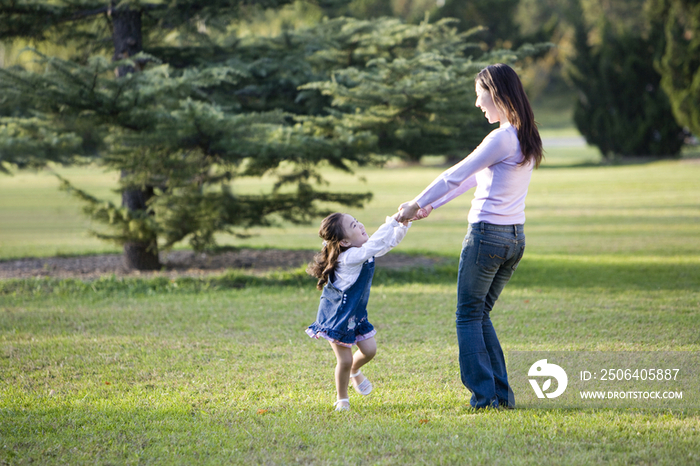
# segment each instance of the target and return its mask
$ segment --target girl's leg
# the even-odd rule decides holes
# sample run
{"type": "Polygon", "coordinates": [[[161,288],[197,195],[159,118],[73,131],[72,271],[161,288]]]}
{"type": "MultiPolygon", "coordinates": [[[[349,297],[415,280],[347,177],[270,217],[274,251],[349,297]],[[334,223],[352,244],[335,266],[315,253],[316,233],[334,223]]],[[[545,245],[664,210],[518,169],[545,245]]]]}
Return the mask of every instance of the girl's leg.
{"type": "Polygon", "coordinates": [[[336,356],[337,362],[335,370],[335,380],[338,400],[348,398],[348,388],[351,370],[353,365],[353,358],[352,349],[344,346],[333,343],[330,343],[336,356]]]}
{"type": "MultiPolygon", "coordinates": [[[[354,354],[351,372],[354,374],[360,371],[361,367],[370,361],[376,355],[377,347],[375,338],[372,337],[357,343],[358,349],[354,354]]],[[[367,378],[362,374],[351,379],[352,383],[355,388],[367,378]]]]}

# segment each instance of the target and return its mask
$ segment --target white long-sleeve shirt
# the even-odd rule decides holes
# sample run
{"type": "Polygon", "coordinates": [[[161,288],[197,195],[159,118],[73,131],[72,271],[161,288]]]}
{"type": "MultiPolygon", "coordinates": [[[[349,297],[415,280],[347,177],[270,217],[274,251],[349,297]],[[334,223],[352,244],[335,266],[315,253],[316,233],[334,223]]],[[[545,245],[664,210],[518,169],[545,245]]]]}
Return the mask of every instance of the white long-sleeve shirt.
{"type": "Polygon", "coordinates": [[[519,165],[524,159],[517,136],[517,129],[508,123],[502,123],[500,127],[492,131],[470,155],[438,176],[427,188],[414,199],[421,208],[431,204],[434,210],[476,186],[474,197],[468,217],[470,223],[485,222],[500,225],[523,224],[525,220],[525,201],[533,168],[532,162],[523,165],[519,165]]]}
{"type": "Polygon", "coordinates": [[[379,227],[377,231],[360,247],[352,247],[341,253],[339,256],[334,270],[335,278],[333,285],[340,290],[345,291],[353,285],[359,276],[363,265],[368,259],[383,256],[400,243],[405,236],[411,223],[406,227],[391,217],[386,217],[385,223],[379,227]]]}

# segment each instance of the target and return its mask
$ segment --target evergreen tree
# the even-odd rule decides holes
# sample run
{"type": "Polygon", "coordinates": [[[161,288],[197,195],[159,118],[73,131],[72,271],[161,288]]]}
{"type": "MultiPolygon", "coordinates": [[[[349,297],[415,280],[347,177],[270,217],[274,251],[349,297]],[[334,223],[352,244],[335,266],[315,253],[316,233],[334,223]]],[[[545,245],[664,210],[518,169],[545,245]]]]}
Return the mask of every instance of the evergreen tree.
{"type": "Polygon", "coordinates": [[[660,87],[661,78],[654,68],[654,57],[659,51],[658,29],[653,29],[649,37],[645,38],[623,30],[616,32],[608,22],[601,29],[602,43],[594,48],[588,44],[588,32],[582,20],[576,26],[576,56],[572,61],[571,78],[579,94],[574,113],[574,120],[579,130],[589,144],[597,146],[606,159],[615,156],[654,156],[661,157],[677,155],[683,145],[684,135],[682,128],[676,123],[667,97],[660,87]]]}
{"type": "Polygon", "coordinates": [[[511,48],[511,46],[520,42],[519,28],[515,20],[516,14],[520,0],[473,0],[469,1],[457,0],[444,0],[436,3],[443,6],[434,9],[432,13],[437,19],[448,18],[455,18],[460,20],[459,26],[460,30],[469,30],[475,28],[480,28],[478,38],[490,48],[499,47],[511,48]]]}
{"type": "Polygon", "coordinates": [[[452,158],[462,157],[470,152],[491,129],[475,105],[474,75],[487,64],[497,62],[511,62],[540,53],[544,49],[550,48],[550,44],[526,45],[517,51],[500,50],[481,55],[476,61],[468,54],[477,47],[469,39],[475,31],[458,32],[455,19],[440,20],[436,23],[407,24],[395,19],[382,20],[347,22],[345,27],[356,44],[353,56],[346,61],[348,46],[340,42],[339,49],[324,50],[322,57],[336,57],[338,61],[331,80],[307,84],[301,89],[315,89],[332,98],[332,109],[326,119],[314,118],[315,124],[330,127],[349,126],[354,130],[367,130],[378,137],[377,149],[381,154],[417,161],[424,155],[446,155],[452,158]]]}
{"type": "Polygon", "coordinates": [[[662,76],[661,85],[670,98],[674,114],[679,123],[688,127],[693,134],[700,135],[700,3],[686,0],[656,0],[651,10],[651,15],[656,18],[660,18],[664,23],[666,44],[662,58],[657,61],[657,67],[662,76]]]}
{"type": "MultiPolygon", "coordinates": [[[[78,52],[72,61],[39,56],[39,73],[20,69],[1,70],[0,85],[4,93],[1,108],[5,116],[0,131],[2,158],[11,163],[36,166],[51,160],[67,162],[78,156],[98,157],[102,163],[121,172],[122,206],[101,203],[82,192],[74,191],[89,202],[87,211],[111,225],[117,233],[99,235],[123,243],[127,265],[140,269],[158,268],[158,238],[163,238],[165,248],[188,236],[196,250],[213,243],[213,232],[269,223],[273,213],[292,221],[303,221],[321,213],[317,201],[333,201],[357,206],[370,195],[345,195],[313,190],[309,181],[318,177],[310,167],[329,158],[335,166],[346,167],[349,160],[365,164],[369,157],[355,153],[372,140],[361,135],[339,151],[329,151],[322,139],[293,126],[286,114],[269,108],[287,108],[278,101],[291,87],[312,80],[307,66],[295,66],[292,60],[281,61],[266,85],[260,85],[260,75],[270,71],[265,58],[245,62],[257,49],[250,43],[240,58],[214,45],[205,28],[224,27],[239,15],[243,5],[276,6],[287,2],[274,0],[148,3],[135,0],[117,2],[85,1],[3,1],[0,5],[0,39],[5,41],[20,37],[74,45],[78,52]],[[286,160],[297,167],[280,173],[280,179],[272,193],[255,196],[235,196],[228,184],[235,176],[256,176],[276,169],[286,160]],[[151,48],[173,62],[173,67],[147,52],[151,48]],[[282,193],[283,185],[296,184],[296,191],[282,193]],[[218,60],[202,61],[199,53],[218,60]],[[178,34],[180,44],[169,38],[178,34]]],[[[269,43],[268,50],[280,45],[269,43]]]]}
{"type": "MultiPolygon", "coordinates": [[[[86,211],[95,219],[109,225],[110,231],[96,235],[123,244],[128,265],[141,269],[159,267],[157,251],[186,239],[196,251],[213,245],[216,232],[243,234],[248,227],[269,225],[277,218],[301,223],[326,213],[324,202],[359,207],[371,194],[346,194],[317,189],[323,182],[317,167],[323,163],[349,172],[351,166],[382,162],[387,155],[403,155],[415,159],[427,154],[448,154],[469,149],[489,131],[473,102],[473,74],[486,63],[473,63],[467,55],[470,45],[449,21],[411,26],[388,18],[364,22],[345,18],[329,19],[309,29],[286,32],[275,38],[247,37],[207,32],[208,22],[225,25],[239,11],[235,2],[219,2],[210,10],[179,2],[155,5],[123,2],[104,11],[98,4],[80,3],[84,10],[63,12],[52,18],[53,30],[27,28],[32,33],[51,41],[70,30],[70,40],[79,45],[84,35],[93,49],[78,48],[79,54],[71,60],[39,56],[33,70],[20,68],[0,70],[4,117],[0,131],[0,152],[7,161],[38,165],[48,159],[64,162],[85,156],[121,173],[122,206],[102,201],[62,180],[63,186],[85,201],[86,211]],[[278,179],[269,193],[246,195],[236,191],[237,178],[275,175],[278,179]],[[116,53],[107,58],[97,39],[100,25],[113,26],[116,53]],[[91,26],[76,27],[71,21],[81,20],[97,13],[91,26]],[[114,17],[128,16],[130,28],[113,25],[114,17]]],[[[489,55],[489,61],[513,61],[538,49],[527,46],[518,53],[498,52],[489,55]]],[[[0,9],[0,26],[4,35],[26,30],[10,24],[10,9],[0,9]]],[[[58,4],[46,2],[42,15],[58,4]]]]}

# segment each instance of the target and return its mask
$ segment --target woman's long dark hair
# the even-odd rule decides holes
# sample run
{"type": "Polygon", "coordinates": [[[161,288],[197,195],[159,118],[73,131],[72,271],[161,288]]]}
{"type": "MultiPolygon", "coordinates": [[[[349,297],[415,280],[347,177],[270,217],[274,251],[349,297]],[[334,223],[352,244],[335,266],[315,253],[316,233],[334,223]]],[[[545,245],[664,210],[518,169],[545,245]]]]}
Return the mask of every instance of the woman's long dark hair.
{"type": "Polygon", "coordinates": [[[522,165],[534,161],[535,168],[539,167],[543,154],[542,143],[531,106],[518,75],[510,66],[503,64],[496,64],[488,66],[479,72],[475,80],[477,84],[489,92],[496,106],[505,115],[508,120],[517,130],[518,138],[524,158],[522,165]]]}
{"type": "Polygon", "coordinates": [[[315,255],[314,262],[310,263],[305,271],[318,279],[317,287],[320,291],[328,281],[330,276],[334,269],[339,255],[349,248],[341,246],[340,242],[345,238],[345,233],[342,226],[343,213],[335,213],[328,216],[323,220],[319,232],[319,236],[325,241],[321,251],[315,255]]]}

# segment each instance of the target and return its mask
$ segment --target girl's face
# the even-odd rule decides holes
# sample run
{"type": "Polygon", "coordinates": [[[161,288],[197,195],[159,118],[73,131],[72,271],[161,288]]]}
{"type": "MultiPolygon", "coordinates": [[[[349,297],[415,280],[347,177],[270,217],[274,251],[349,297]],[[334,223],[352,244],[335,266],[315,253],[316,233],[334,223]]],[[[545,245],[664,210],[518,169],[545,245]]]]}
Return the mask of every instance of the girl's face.
{"type": "Polygon", "coordinates": [[[477,97],[476,100],[475,105],[481,109],[490,124],[503,121],[502,116],[495,104],[489,91],[485,89],[477,82],[475,88],[477,97]]]}
{"type": "Polygon", "coordinates": [[[344,239],[339,243],[345,247],[360,247],[367,242],[369,238],[362,223],[361,223],[349,214],[344,214],[341,223],[344,233],[344,239]]]}

